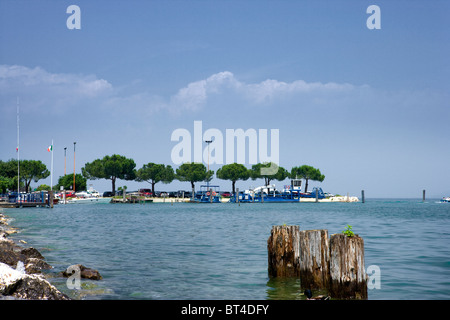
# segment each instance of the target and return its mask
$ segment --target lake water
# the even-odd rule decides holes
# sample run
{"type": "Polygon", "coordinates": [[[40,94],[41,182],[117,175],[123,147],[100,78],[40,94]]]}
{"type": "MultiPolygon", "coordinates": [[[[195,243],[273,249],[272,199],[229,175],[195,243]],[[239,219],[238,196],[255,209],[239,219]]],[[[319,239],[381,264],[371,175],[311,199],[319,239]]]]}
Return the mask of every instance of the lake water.
{"type": "Polygon", "coordinates": [[[380,288],[368,290],[369,299],[379,300],[388,299],[450,299],[450,204],[431,199],[424,203],[420,200],[367,199],[365,203],[346,203],[224,204],[159,203],[139,204],[83,204],[57,205],[53,208],[4,209],[3,213],[12,218],[11,225],[20,229],[20,233],[10,236],[16,240],[24,239],[28,246],[35,247],[46,257],[46,261],[54,267],[50,281],[62,291],[75,299],[154,299],[175,300],[206,299],[255,300],[278,299],[286,300],[303,299],[297,279],[269,279],[267,269],[267,240],[273,225],[299,225],[301,230],[328,229],[329,234],[342,232],[348,223],[353,226],[353,231],[365,239],[365,267],[376,264],[380,271],[380,288]],[[82,290],[68,289],[65,280],[56,274],[73,264],[81,264],[99,271],[104,279],[99,281],[82,280],[82,290]]]}

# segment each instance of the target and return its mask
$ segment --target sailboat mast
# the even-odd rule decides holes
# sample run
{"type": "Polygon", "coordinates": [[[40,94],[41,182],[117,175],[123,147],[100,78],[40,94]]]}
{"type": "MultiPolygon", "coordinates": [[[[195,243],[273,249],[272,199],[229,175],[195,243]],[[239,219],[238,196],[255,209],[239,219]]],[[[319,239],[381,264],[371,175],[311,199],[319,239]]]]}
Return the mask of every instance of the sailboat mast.
{"type": "Polygon", "coordinates": [[[17,154],[18,171],[17,182],[17,186],[18,196],[19,198],[20,190],[20,166],[19,164],[20,158],[19,154],[20,156],[19,141],[20,143],[19,136],[19,131],[20,133],[19,126],[19,97],[17,97],[17,150],[16,148],[17,154]]]}
{"type": "Polygon", "coordinates": [[[52,147],[51,154],[51,184],[50,188],[51,186],[51,191],[53,191],[53,138],[52,140],[51,149],[52,147]]]}

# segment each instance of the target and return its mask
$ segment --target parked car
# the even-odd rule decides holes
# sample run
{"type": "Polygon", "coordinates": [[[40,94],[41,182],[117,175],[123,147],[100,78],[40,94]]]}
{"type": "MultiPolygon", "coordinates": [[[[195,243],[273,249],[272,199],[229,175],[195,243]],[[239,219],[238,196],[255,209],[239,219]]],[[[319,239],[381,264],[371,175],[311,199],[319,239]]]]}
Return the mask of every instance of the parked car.
{"type": "Polygon", "coordinates": [[[114,195],[114,193],[110,191],[106,191],[103,193],[103,197],[113,197],[114,195]]]}
{"type": "Polygon", "coordinates": [[[187,190],[184,194],[184,197],[187,198],[191,198],[192,196],[192,192],[188,191],[187,190]]]}
{"type": "Polygon", "coordinates": [[[222,192],[220,193],[222,197],[231,197],[231,193],[229,192],[222,192]]]}
{"type": "Polygon", "coordinates": [[[151,197],[153,194],[151,189],[139,189],[138,191],[141,196],[151,197]]]}

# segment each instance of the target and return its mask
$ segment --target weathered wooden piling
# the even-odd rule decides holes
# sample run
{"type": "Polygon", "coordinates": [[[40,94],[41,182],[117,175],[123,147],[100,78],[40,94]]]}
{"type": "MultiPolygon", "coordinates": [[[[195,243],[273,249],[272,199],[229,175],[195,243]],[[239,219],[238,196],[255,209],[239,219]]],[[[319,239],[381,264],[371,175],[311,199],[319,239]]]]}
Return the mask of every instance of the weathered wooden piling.
{"type": "Polygon", "coordinates": [[[299,260],[299,226],[282,226],[272,226],[271,234],[267,242],[268,254],[268,268],[269,276],[276,277],[297,277],[300,275],[299,260]]]}
{"type": "Polygon", "coordinates": [[[367,299],[367,276],[365,272],[364,259],[364,242],[362,238],[356,235],[350,237],[344,234],[333,234],[330,238],[330,279],[329,292],[332,298],[341,299],[367,299]]]}
{"type": "Polygon", "coordinates": [[[54,197],[53,190],[49,190],[51,191],[48,191],[48,203],[50,208],[53,208],[54,206],[54,197]]]}
{"type": "Polygon", "coordinates": [[[330,276],[329,265],[329,245],[328,230],[307,230],[299,232],[299,248],[300,252],[299,259],[300,275],[301,287],[306,289],[317,289],[328,288],[330,276]]]}
{"type": "Polygon", "coordinates": [[[426,191],[424,188],[423,192],[423,196],[422,199],[423,197],[422,201],[425,202],[426,196],[425,198],[426,191]]]}
{"type": "Polygon", "coordinates": [[[365,193],[363,189],[361,192],[362,203],[365,203],[365,193]]]}

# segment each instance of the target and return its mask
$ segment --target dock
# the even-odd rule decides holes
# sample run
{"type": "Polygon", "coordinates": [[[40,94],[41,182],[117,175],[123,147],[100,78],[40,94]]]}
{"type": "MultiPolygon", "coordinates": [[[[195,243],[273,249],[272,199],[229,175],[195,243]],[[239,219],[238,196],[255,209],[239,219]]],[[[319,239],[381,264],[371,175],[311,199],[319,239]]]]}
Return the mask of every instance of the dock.
{"type": "Polygon", "coordinates": [[[14,208],[33,207],[42,207],[47,206],[47,203],[43,202],[26,202],[22,203],[12,202],[0,202],[0,208],[14,208]]]}

